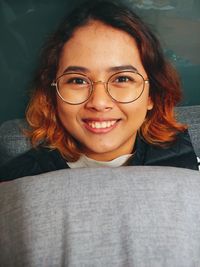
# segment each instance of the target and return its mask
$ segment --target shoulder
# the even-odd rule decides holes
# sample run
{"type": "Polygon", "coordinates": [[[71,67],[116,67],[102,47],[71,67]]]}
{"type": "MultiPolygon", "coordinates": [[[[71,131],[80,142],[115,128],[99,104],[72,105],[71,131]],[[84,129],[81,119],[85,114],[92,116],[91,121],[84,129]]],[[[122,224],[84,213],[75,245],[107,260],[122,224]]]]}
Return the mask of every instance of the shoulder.
{"type": "Polygon", "coordinates": [[[148,158],[152,158],[154,162],[159,164],[160,165],[178,167],[186,168],[191,169],[198,170],[198,166],[196,154],[195,154],[191,140],[188,132],[187,130],[178,134],[177,133],[176,139],[173,143],[163,148],[153,146],[149,147],[148,152],[150,154],[148,158]]]}
{"type": "Polygon", "coordinates": [[[27,176],[35,175],[60,169],[67,168],[67,165],[65,161],[57,150],[51,150],[47,148],[41,147],[37,147],[39,148],[32,149],[25,153],[11,160],[7,163],[2,166],[0,166],[0,181],[4,181],[11,180],[22,177],[27,176]]]}
{"type": "Polygon", "coordinates": [[[188,131],[185,131],[177,134],[175,142],[169,144],[165,146],[160,146],[148,144],[144,140],[139,138],[137,141],[136,150],[137,148],[136,158],[137,162],[135,163],[138,165],[150,165],[178,167],[186,168],[191,169],[198,170],[198,165],[196,156],[192,145],[188,131]]]}

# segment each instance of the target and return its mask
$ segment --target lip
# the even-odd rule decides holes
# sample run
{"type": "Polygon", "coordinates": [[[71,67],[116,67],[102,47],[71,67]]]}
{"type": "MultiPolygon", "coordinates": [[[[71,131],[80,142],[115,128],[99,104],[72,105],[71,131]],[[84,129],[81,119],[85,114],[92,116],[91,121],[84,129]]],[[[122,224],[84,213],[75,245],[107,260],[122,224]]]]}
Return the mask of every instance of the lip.
{"type": "Polygon", "coordinates": [[[111,118],[107,119],[99,118],[89,118],[87,119],[83,119],[84,127],[91,132],[97,134],[103,134],[108,133],[114,129],[115,128],[116,128],[119,123],[119,121],[122,119],[115,119],[111,118]],[[95,125],[99,127],[99,128],[94,127],[95,125]],[[100,127],[103,125],[104,125],[104,127],[100,127]],[[106,122],[107,126],[105,124],[106,122]]]}

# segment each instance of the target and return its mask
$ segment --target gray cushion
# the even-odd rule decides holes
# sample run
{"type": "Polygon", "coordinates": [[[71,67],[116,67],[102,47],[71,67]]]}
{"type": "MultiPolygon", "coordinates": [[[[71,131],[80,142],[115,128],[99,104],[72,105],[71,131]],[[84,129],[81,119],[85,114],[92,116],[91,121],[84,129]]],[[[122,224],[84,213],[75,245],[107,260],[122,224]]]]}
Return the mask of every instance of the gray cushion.
{"type": "Polygon", "coordinates": [[[190,170],[167,167],[121,167],[115,169],[107,168],[62,170],[33,177],[21,178],[12,182],[3,183],[0,188],[0,265],[8,267],[34,267],[73,266],[146,267],[200,267],[200,177],[199,172],[190,170]]]}

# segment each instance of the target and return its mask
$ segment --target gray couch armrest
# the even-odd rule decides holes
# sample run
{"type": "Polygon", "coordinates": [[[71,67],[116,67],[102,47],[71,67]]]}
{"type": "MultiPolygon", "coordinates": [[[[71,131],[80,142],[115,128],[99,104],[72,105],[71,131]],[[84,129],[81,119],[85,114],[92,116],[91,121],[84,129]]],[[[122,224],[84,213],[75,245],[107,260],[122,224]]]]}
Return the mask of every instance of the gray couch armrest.
{"type": "Polygon", "coordinates": [[[30,149],[31,147],[30,141],[27,139],[23,133],[23,130],[28,128],[28,126],[25,120],[23,119],[17,119],[13,120],[10,120],[3,123],[0,127],[0,165],[10,160],[10,159],[19,155],[30,149]]]}
{"type": "Polygon", "coordinates": [[[189,128],[189,132],[193,146],[197,156],[200,158],[200,105],[196,105],[198,106],[189,106],[179,107],[176,109],[178,121],[188,124],[189,128]]]}

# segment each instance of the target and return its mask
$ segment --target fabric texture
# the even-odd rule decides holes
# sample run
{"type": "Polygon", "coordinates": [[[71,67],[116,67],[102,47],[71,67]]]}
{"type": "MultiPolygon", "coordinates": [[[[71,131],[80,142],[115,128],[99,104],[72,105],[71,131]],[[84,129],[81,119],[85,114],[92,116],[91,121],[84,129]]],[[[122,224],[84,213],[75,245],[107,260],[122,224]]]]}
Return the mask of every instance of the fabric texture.
{"type": "Polygon", "coordinates": [[[86,267],[93,266],[98,267],[102,266],[117,267],[200,267],[200,181],[199,171],[168,167],[144,167],[137,167],[101,168],[91,169],[68,169],[2,183],[0,189],[0,267],[51,267],[60,266],[86,267]]]}

